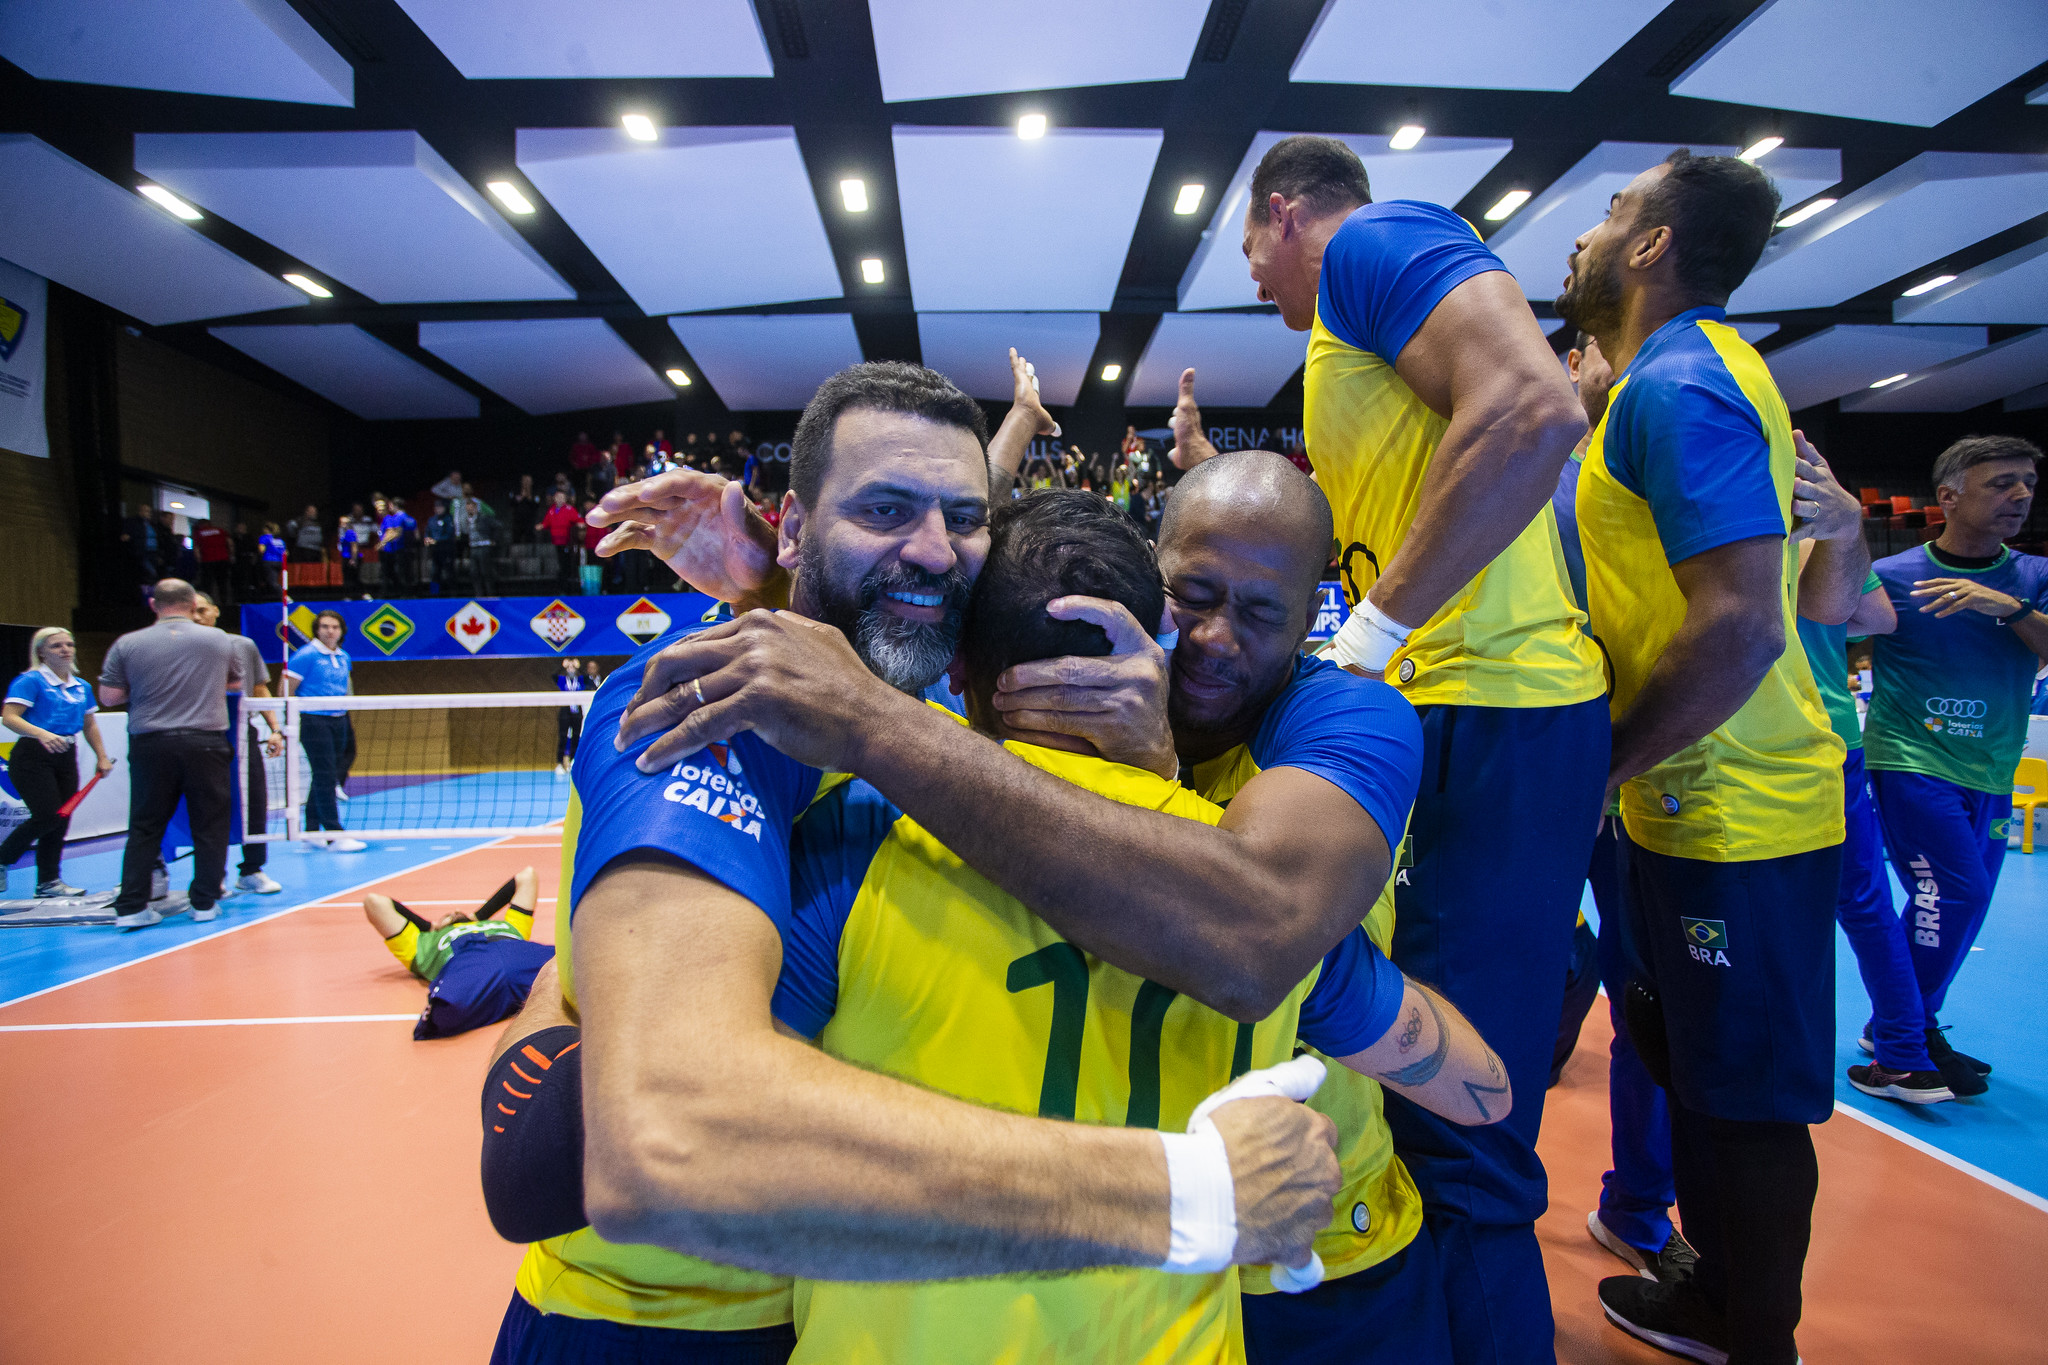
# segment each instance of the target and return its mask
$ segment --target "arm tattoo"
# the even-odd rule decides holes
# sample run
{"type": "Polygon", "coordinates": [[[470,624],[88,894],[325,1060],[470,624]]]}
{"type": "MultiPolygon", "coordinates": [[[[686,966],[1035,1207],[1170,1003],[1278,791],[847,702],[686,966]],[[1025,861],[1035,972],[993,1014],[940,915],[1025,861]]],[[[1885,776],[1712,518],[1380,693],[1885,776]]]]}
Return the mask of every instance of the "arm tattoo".
{"type": "Polygon", "coordinates": [[[1496,1086],[1481,1086],[1467,1079],[1463,1084],[1484,1122],[1491,1122],[1494,1117],[1488,1108],[1484,1097],[1488,1095],[1502,1095],[1508,1093],[1509,1087],[1506,1083],[1496,1086]]]}
{"type": "Polygon", "coordinates": [[[1421,1030],[1421,1011],[1417,1008],[1411,1008],[1408,1020],[1397,1042],[1398,1050],[1406,1054],[1418,1041],[1421,1030]]]}
{"type": "MultiPolygon", "coordinates": [[[[1437,1028],[1438,1042],[1432,1054],[1391,1072],[1379,1072],[1379,1078],[1394,1085],[1412,1087],[1426,1084],[1438,1074],[1447,1056],[1450,1045],[1450,1038],[1441,1013],[1430,996],[1420,992],[1423,1002],[1428,1008],[1437,1028]]],[[[1411,1015],[1409,1028],[1419,1028],[1419,1013],[1411,1015]]],[[[1404,1050],[1411,1045],[1412,1040],[1405,1033],[1401,1046],[1404,1050]]]]}

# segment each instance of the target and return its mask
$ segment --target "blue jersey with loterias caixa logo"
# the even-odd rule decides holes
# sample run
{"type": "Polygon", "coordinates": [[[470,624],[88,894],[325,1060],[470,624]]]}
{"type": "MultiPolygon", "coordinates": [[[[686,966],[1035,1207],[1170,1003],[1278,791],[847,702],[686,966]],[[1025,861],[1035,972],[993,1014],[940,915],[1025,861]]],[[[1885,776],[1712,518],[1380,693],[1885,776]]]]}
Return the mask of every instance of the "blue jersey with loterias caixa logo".
{"type": "Polygon", "coordinates": [[[1958,569],[1940,561],[1924,545],[1880,561],[1873,566],[1898,616],[1897,631],[1874,639],[1874,688],[1864,733],[1867,767],[1914,772],[1987,793],[2008,794],[2026,740],[2030,698],[2039,659],[2012,631],[1984,613],[1966,609],[1942,618],[1921,610],[1928,600],[1910,595],[1918,582],[1939,577],[1974,581],[2042,609],[2048,609],[2048,558],[2004,550],[1992,564],[1982,569],[1958,569]]]}

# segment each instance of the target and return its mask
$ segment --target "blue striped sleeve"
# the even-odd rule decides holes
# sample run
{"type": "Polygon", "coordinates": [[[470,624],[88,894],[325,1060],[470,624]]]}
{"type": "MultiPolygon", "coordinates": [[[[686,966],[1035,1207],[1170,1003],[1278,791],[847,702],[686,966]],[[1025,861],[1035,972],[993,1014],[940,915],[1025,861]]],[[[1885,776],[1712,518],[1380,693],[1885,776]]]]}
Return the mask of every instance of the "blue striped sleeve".
{"type": "Polygon", "coordinates": [[[790,925],[784,934],[783,965],[770,1005],[776,1019],[807,1038],[815,1038],[836,1011],[840,940],[870,865],[901,813],[866,782],[850,781],[812,805],[797,823],[792,848],[792,908],[790,925]]]}
{"type": "Polygon", "coordinates": [[[1321,972],[1301,1004],[1297,1033],[1299,1038],[1327,1055],[1338,1058],[1354,1055],[1377,1043],[1395,1023],[1405,991],[1402,972],[1373,945],[1361,927],[1353,929],[1323,960],[1321,972]]]}
{"type": "Polygon", "coordinates": [[[1350,215],[1331,238],[1324,253],[1319,285],[1318,312],[1325,328],[1354,348],[1375,354],[1391,366],[1443,298],[1461,283],[1477,275],[1507,269],[1467,222],[1446,207],[1418,201],[1397,200],[1365,205],[1350,215]]]}

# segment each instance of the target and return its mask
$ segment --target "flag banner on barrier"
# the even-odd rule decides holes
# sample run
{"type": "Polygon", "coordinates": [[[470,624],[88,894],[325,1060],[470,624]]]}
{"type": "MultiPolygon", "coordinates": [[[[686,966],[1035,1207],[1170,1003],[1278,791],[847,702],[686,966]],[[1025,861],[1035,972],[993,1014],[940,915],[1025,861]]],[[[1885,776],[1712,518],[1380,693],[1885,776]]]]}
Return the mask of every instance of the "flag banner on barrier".
{"type": "Polygon", "coordinates": [[[343,646],[358,661],[480,657],[554,657],[568,654],[629,655],[678,624],[700,620],[718,604],[699,592],[638,595],[502,597],[472,598],[458,596],[292,604],[289,617],[281,621],[279,604],[245,604],[241,610],[242,633],[256,641],[266,659],[276,660],[281,642],[294,650],[309,641],[318,611],[338,611],[350,627],[343,646]]]}

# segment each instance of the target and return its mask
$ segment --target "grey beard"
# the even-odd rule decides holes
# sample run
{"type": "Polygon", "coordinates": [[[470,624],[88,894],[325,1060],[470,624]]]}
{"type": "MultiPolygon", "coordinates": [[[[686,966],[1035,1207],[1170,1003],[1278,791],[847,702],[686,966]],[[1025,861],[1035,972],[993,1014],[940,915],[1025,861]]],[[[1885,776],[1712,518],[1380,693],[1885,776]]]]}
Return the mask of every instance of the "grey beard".
{"type": "Polygon", "coordinates": [[[879,608],[862,612],[851,642],[856,653],[874,674],[897,690],[914,695],[921,693],[944,674],[957,650],[957,631],[948,623],[919,623],[907,621],[879,608]]]}

